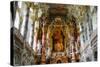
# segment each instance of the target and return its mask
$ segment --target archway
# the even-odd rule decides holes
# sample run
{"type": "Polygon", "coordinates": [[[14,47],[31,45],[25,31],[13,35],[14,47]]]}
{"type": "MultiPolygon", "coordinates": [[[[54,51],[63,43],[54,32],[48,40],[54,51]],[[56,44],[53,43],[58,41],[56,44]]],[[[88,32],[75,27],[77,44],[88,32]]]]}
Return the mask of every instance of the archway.
{"type": "Polygon", "coordinates": [[[57,60],[57,63],[62,63],[62,61],[61,60],[57,60]]]}

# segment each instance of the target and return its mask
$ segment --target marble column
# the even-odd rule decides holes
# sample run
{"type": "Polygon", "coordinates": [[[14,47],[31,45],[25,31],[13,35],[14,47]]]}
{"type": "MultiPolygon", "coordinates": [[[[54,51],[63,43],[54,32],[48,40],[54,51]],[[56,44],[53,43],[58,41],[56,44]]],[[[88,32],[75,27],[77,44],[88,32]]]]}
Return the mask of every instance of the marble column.
{"type": "Polygon", "coordinates": [[[38,35],[39,23],[38,21],[35,22],[34,33],[34,43],[33,48],[36,53],[37,47],[38,35]]]}
{"type": "Polygon", "coordinates": [[[46,17],[43,17],[42,20],[43,20],[42,24],[43,22],[42,34],[42,56],[41,63],[45,64],[46,62],[46,32],[45,27],[46,21],[46,17]]]}
{"type": "Polygon", "coordinates": [[[75,62],[75,49],[74,38],[75,37],[71,36],[71,42],[70,40],[71,49],[72,61],[70,62],[75,62]]]}

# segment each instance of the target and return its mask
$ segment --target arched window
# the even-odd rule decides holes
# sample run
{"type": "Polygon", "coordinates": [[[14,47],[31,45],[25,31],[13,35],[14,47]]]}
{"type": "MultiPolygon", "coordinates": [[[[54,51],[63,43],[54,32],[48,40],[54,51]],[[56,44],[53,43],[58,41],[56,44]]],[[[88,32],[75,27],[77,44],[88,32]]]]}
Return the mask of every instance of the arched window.
{"type": "Polygon", "coordinates": [[[14,27],[18,29],[19,29],[20,18],[18,10],[16,11],[16,15],[14,23],[14,27]]]}

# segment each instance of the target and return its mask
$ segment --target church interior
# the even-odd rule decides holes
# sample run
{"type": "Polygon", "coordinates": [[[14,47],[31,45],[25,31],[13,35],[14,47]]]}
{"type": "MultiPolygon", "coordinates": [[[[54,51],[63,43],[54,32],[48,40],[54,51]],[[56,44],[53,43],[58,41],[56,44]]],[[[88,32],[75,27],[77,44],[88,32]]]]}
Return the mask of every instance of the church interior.
{"type": "MultiPolygon", "coordinates": [[[[85,60],[81,59],[83,58],[87,59],[86,58],[88,54],[89,56],[90,60],[91,59],[90,56],[94,55],[93,56],[92,58],[97,58],[97,48],[93,48],[96,50],[91,49],[88,47],[87,49],[89,49],[92,55],[90,55],[87,52],[87,55],[86,55],[84,51],[88,45],[84,45],[89,41],[89,45],[90,47],[91,45],[90,43],[91,39],[91,35],[84,43],[84,38],[86,37],[87,39],[88,35],[87,37],[86,35],[90,34],[95,33],[96,35],[93,34],[94,38],[95,37],[94,41],[92,40],[93,43],[94,42],[98,41],[96,39],[97,34],[98,33],[93,32],[98,29],[96,27],[95,29],[97,22],[97,8],[96,6],[82,5],[61,4],[51,3],[44,3],[26,2],[14,1],[12,2],[11,3],[11,36],[12,42],[11,48],[14,48],[12,49],[11,50],[13,55],[12,56],[12,64],[15,65],[24,65],[43,64],[50,64],[65,63],[69,63],[85,61],[85,60]],[[87,32],[86,31],[84,31],[89,29],[91,31],[87,32]],[[95,18],[93,22],[91,18],[95,18]],[[91,30],[92,26],[94,28],[91,30]],[[83,36],[83,34],[85,35],[86,36],[83,36]],[[83,23],[83,27],[82,25],[83,23]],[[82,30],[83,28],[83,32],[82,30]],[[90,26],[87,26],[88,25],[90,26]],[[82,38],[83,37],[83,40],[82,38]]],[[[89,61],[94,61],[92,60],[89,61]]],[[[87,60],[89,60],[88,58],[87,60]]],[[[96,45],[97,47],[97,44],[96,45]]]]}

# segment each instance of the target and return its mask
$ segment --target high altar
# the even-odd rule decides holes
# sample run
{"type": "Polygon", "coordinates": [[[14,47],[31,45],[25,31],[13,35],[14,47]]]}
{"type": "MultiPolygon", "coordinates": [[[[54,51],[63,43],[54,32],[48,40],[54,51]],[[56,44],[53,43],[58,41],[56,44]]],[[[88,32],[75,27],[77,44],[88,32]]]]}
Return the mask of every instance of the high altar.
{"type": "MultiPolygon", "coordinates": [[[[75,53],[78,52],[79,46],[78,48],[79,43],[77,41],[78,35],[79,37],[78,32],[79,34],[78,29],[76,25],[76,21],[74,17],[75,16],[70,15],[68,18],[67,16],[68,20],[63,19],[66,17],[66,13],[67,9],[66,11],[63,7],[61,7],[59,6],[63,6],[64,5],[59,5],[58,4],[59,8],[56,7],[56,6],[52,8],[49,12],[49,21],[46,20],[46,17],[45,19],[47,23],[47,25],[44,25],[42,30],[45,32],[42,34],[45,34],[44,40],[43,43],[44,41],[44,46],[42,48],[42,53],[41,62],[42,64],[49,63],[61,63],[74,62],[79,61],[79,53],[75,53]],[[53,12],[53,10],[55,11],[57,12],[53,12]]],[[[44,20],[44,17],[43,18],[44,20]]]]}

